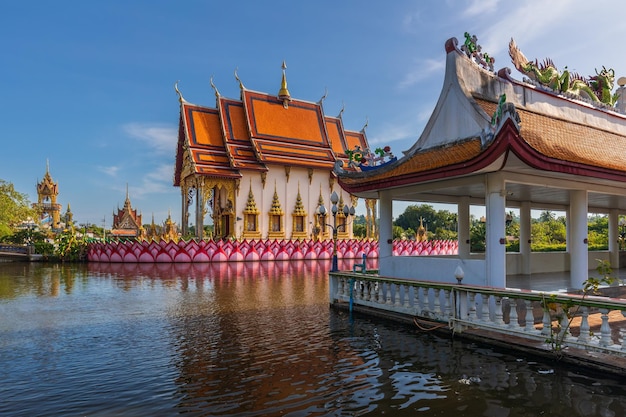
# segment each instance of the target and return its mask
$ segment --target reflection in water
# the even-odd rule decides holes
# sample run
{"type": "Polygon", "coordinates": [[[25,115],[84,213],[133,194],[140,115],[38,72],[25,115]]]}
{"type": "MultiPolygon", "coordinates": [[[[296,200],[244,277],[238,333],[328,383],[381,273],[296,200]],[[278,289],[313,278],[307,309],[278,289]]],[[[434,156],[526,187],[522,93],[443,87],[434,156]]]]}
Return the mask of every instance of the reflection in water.
{"type": "Polygon", "coordinates": [[[196,264],[104,264],[70,265],[18,264],[0,265],[0,388],[3,394],[0,415],[22,416],[97,415],[234,415],[257,416],[375,415],[550,416],[626,416],[626,392],[620,381],[458,340],[450,340],[394,323],[328,309],[327,262],[305,261],[301,262],[196,264]]]}

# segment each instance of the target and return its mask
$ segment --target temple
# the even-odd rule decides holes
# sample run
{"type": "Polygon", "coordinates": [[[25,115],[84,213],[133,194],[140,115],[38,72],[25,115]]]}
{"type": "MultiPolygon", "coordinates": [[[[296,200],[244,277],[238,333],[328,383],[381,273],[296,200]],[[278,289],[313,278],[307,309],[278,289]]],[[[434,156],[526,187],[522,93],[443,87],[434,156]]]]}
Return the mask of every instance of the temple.
{"type": "MultiPolygon", "coordinates": [[[[213,221],[213,238],[279,239],[328,238],[331,230],[325,225],[332,222],[328,213],[320,215],[319,208],[324,205],[330,210],[330,197],[334,190],[339,196],[336,223],[348,225],[338,229],[339,239],[352,237],[352,225],[345,217],[342,210],[344,206],[357,206],[357,198],[338,186],[333,168],[338,160],[348,165],[353,159],[352,150],[369,150],[365,130],[351,131],[344,129],[341,114],[335,118],[323,114],[323,100],[312,102],[293,98],[288,91],[284,62],[281,83],[277,95],[248,90],[236,74],[241,94],[239,99],[223,98],[211,80],[216,98],[216,107],[209,107],[192,104],[186,101],[176,86],[180,104],[180,119],[174,185],[181,188],[182,210],[182,234],[187,235],[194,220],[190,218],[190,208],[195,199],[195,238],[203,238],[205,217],[208,213],[213,221]]],[[[366,206],[370,211],[375,204],[375,200],[367,200],[366,206]]],[[[372,216],[371,225],[375,224],[372,216]]]]}
{"type": "Polygon", "coordinates": [[[612,94],[614,70],[596,70],[596,74],[587,78],[557,70],[549,59],[540,64],[526,59],[512,39],[508,46],[514,66],[522,73],[523,80],[514,79],[509,68],[494,71],[492,58],[482,52],[475,38],[467,36],[461,48],[454,37],[445,44],[446,60],[445,77],[439,99],[420,137],[401,159],[372,170],[336,170],[339,184],[349,193],[360,198],[379,199],[380,221],[379,271],[381,275],[411,279],[455,282],[455,275],[464,277],[463,283],[507,287],[507,276],[546,273],[569,273],[571,288],[581,288],[598,259],[609,261],[613,268],[619,268],[618,219],[626,210],[626,118],[623,105],[625,79],[618,80],[619,88],[612,94]],[[458,206],[458,256],[392,256],[392,205],[393,201],[452,203],[458,206]],[[567,251],[551,253],[531,252],[531,210],[558,210],[567,213],[567,251]],[[587,213],[607,214],[609,221],[609,251],[589,252],[587,245],[587,213]],[[470,253],[470,209],[472,205],[484,207],[486,214],[486,253],[470,253]],[[506,208],[517,208],[520,213],[520,250],[515,253],[505,253],[506,208]]]}
{"type": "Polygon", "coordinates": [[[113,222],[110,234],[116,238],[126,238],[133,239],[140,238],[143,232],[142,219],[142,214],[137,214],[137,210],[132,208],[127,185],[125,204],[121,210],[118,206],[117,213],[113,213],[113,222]]]}

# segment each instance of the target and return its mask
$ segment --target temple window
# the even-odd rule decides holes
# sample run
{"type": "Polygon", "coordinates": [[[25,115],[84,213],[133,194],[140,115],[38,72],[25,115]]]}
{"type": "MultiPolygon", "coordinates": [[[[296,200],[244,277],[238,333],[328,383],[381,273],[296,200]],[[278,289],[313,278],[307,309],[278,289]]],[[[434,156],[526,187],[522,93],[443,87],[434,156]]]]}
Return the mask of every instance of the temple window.
{"type": "Polygon", "coordinates": [[[276,189],[276,184],[271,208],[269,212],[269,225],[268,238],[277,239],[285,239],[285,234],[283,223],[284,213],[281,207],[280,201],[276,189]]]}

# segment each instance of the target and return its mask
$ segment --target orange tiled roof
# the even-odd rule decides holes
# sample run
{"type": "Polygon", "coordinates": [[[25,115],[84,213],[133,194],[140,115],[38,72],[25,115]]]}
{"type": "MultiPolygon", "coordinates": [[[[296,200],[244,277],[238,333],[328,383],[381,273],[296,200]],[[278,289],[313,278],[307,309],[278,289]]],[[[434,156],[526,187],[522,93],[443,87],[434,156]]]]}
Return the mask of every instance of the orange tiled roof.
{"type": "Polygon", "coordinates": [[[336,159],[342,159],[347,166],[346,149],[354,149],[357,144],[363,149],[368,147],[365,133],[345,131],[340,118],[323,116],[321,104],[291,99],[286,109],[276,96],[247,90],[242,90],[242,101],[218,97],[216,109],[189,104],[183,100],[181,104],[181,116],[174,185],[180,185],[185,154],[191,157],[194,172],[210,176],[237,178],[241,177],[240,170],[267,170],[266,164],[275,164],[332,170],[336,159]]]}
{"type": "MultiPolygon", "coordinates": [[[[517,110],[521,120],[521,137],[532,149],[543,156],[568,163],[574,163],[593,167],[626,172],[626,135],[621,135],[584,124],[567,121],[519,108],[517,110]]],[[[486,100],[476,99],[477,103],[489,114],[494,114],[497,104],[486,100]]]]}
{"type": "Polygon", "coordinates": [[[332,168],[335,160],[325,129],[322,111],[320,104],[292,100],[285,109],[282,101],[275,96],[249,91],[243,91],[243,100],[247,115],[251,139],[260,162],[266,163],[323,168],[332,168]]]}
{"type": "Polygon", "coordinates": [[[225,177],[239,177],[240,175],[231,169],[230,159],[226,149],[223,135],[220,127],[219,114],[218,110],[184,103],[182,103],[182,110],[186,129],[185,134],[188,145],[195,167],[196,172],[207,175],[225,177]]]}
{"type": "Polygon", "coordinates": [[[242,102],[230,99],[220,98],[219,102],[224,130],[224,134],[226,146],[231,159],[232,167],[237,169],[266,170],[265,166],[258,161],[254,148],[251,142],[249,133],[247,128],[245,112],[242,102]]]}

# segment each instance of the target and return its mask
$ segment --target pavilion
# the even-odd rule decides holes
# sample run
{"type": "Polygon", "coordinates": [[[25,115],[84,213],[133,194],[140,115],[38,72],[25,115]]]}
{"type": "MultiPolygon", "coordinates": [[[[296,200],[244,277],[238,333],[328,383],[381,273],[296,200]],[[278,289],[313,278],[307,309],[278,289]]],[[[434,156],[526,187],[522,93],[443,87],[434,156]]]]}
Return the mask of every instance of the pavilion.
{"type": "Polygon", "coordinates": [[[418,141],[396,161],[374,170],[349,173],[336,165],[339,184],[348,192],[360,198],[379,199],[380,220],[379,273],[385,276],[455,283],[455,271],[462,270],[464,283],[497,287],[507,287],[507,276],[546,273],[569,273],[571,288],[580,288],[598,259],[608,260],[614,269],[619,267],[618,218],[626,209],[626,118],[623,104],[606,104],[592,95],[567,90],[565,85],[547,84],[537,75],[544,67],[532,68],[511,39],[510,52],[514,65],[526,76],[520,81],[512,78],[510,69],[493,70],[492,61],[466,33],[466,43],[460,49],[455,37],[446,42],[446,70],[440,97],[418,141]],[[392,256],[392,205],[394,201],[441,203],[456,203],[458,208],[459,255],[430,257],[392,256]],[[531,252],[531,210],[558,210],[567,213],[567,248],[566,252],[544,253],[531,252]],[[587,244],[587,213],[609,214],[609,249],[602,252],[589,252],[587,244]],[[484,205],[486,216],[486,254],[470,253],[470,205],[484,205]],[[520,209],[520,249],[518,253],[505,253],[505,223],[507,208],[520,209]]]}

